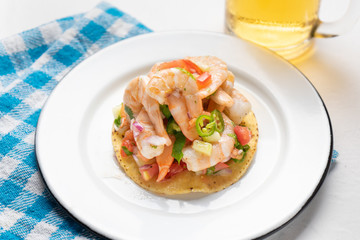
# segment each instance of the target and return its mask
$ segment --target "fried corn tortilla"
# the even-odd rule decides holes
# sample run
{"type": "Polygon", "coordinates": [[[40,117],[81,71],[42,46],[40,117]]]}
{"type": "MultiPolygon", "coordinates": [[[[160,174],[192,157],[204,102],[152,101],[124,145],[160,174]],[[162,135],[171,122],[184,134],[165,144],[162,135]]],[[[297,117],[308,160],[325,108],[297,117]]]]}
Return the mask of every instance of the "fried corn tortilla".
{"type": "Polygon", "coordinates": [[[156,182],[156,177],[155,177],[148,181],[144,181],[140,173],[137,165],[135,161],[131,156],[124,158],[121,157],[120,153],[122,137],[113,127],[112,134],[112,141],[117,160],[124,171],[133,181],[143,188],[156,193],[168,195],[183,194],[194,192],[211,193],[223,190],[239,180],[244,175],[251,164],[255,154],[259,135],[257,122],[254,113],[250,112],[244,119],[241,124],[249,128],[252,134],[252,138],[248,144],[250,147],[244,159],[241,163],[236,163],[230,159],[227,163],[232,171],[229,175],[198,175],[194,172],[188,171],[184,171],[173,176],[169,179],[160,182],[156,182]]]}

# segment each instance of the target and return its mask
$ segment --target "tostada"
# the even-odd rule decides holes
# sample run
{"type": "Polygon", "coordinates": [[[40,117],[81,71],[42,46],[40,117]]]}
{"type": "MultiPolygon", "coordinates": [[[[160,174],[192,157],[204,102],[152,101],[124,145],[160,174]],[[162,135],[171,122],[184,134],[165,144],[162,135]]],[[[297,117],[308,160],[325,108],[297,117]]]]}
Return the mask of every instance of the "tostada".
{"type": "Polygon", "coordinates": [[[258,138],[258,128],[256,118],[251,108],[251,104],[239,90],[234,87],[234,75],[228,70],[225,62],[215,56],[197,56],[155,64],[146,75],[139,76],[130,81],[125,90],[122,103],[113,108],[114,120],[112,131],[112,142],[116,157],[120,165],[128,176],[135,182],[142,187],[153,192],[169,195],[197,192],[210,193],[222,190],[239,180],[248,169],[255,155],[258,138]]]}

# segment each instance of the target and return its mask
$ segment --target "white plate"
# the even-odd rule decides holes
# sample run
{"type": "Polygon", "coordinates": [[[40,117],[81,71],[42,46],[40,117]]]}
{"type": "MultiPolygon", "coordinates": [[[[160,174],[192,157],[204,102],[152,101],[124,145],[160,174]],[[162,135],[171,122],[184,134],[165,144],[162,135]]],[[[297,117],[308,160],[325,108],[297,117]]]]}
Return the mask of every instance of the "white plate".
{"type": "Polygon", "coordinates": [[[221,34],[198,32],[169,32],[147,34],[126,40],[105,49],[84,61],[66,76],[52,93],[41,113],[36,134],[36,153],[40,170],[47,185],[56,198],[73,216],[93,230],[107,237],[117,239],[241,239],[255,238],[268,235],[285,225],[304,208],[318,190],[326,175],[332,150],[332,133],[330,121],[322,100],[310,82],[293,66],[268,51],[236,38],[221,34]],[[116,163],[111,145],[112,107],[122,102],[123,89],[134,76],[146,73],[155,62],[199,55],[214,55],[224,60],[236,77],[236,84],[251,101],[258,121],[260,134],[257,153],[247,174],[238,182],[223,191],[211,195],[193,194],[170,197],[159,196],[145,191],[128,179],[116,163]]]}

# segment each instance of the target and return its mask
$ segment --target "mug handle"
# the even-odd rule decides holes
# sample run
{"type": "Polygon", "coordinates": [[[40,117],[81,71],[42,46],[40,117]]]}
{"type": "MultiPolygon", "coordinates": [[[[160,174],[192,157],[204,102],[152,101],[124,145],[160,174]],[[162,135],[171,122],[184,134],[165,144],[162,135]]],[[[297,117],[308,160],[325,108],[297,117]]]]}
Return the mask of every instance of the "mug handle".
{"type": "Polygon", "coordinates": [[[336,21],[332,22],[322,22],[320,19],[318,27],[314,35],[316,37],[322,38],[335,37],[343,34],[350,31],[355,25],[360,16],[360,1],[358,0],[350,0],[348,6],[347,10],[344,15],[343,17],[336,21]]]}

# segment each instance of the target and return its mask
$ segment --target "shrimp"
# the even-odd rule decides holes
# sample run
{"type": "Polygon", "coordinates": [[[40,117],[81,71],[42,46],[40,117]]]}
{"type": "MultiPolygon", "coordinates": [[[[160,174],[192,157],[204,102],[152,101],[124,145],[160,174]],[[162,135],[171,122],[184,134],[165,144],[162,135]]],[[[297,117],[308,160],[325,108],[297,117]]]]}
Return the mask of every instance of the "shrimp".
{"type": "Polygon", "coordinates": [[[186,105],[190,116],[194,118],[199,116],[203,110],[202,105],[201,97],[197,94],[199,90],[197,86],[196,81],[187,74],[179,69],[174,68],[167,69],[161,70],[153,74],[149,82],[146,87],[146,92],[149,96],[153,98],[161,104],[167,104],[167,98],[172,92],[176,91],[181,92],[183,96],[185,96],[186,105]]]}
{"type": "Polygon", "coordinates": [[[221,87],[224,91],[230,95],[232,90],[234,86],[234,79],[235,77],[233,73],[229,71],[228,72],[228,76],[226,80],[221,86],[221,87]]]}
{"type": "Polygon", "coordinates": [[[133,150],[133,154],[132,156],[136,163],[137,163],[138,167],[145,166],[143,165],[151,164],[155,162],[155,158],[149,159],[145,158],[141,153],[138,148],[134,146],[133,150]]]}
{"type": "MultiPolygon", "coordinates": [[[[172,153],[173,145],[169,145],[171,146],[165,146],[162,154],[156,157],[156,161],[159,167],[159,172],[157,180],[157,182],[159,182],[163,180],[169,171],[172,164],[174,160],[174,157],[172,157],[172,153]]],[[[174,140],[176,139],[172,139],[172,142],[176,141],[174,140]]]]}
{"type": "Polygon", "coordinates": [[[227,107],[231,107],[234,103],[234,101],[231,96],[230,96],[220,87],[214,94],[210,96],[210,99],[216,103],[223,106],[227,107]]]}
{"type": "Polygon", "coordinates": [[[223,112],[225,108],[225,106],[217,104],[215,101],[211,100],[210,99],[207,109],[208,112],[211,112],[216,109],[221,112],[223,112]]]}
{"type": "Polygon", "coordinates": [[[156,63],[150,70],[147,76],[150,78],[152,78],[154,75],[155,74],[161,70],[160,66],[162,66],[160,65],[164,63],[162,62],[158,62],[160,63],[156,63]]]}
{"type": "Polygon", "coordinates": [[[156,100],[152,98],[145,92],[145,88],[150,79],[146,76],[139,76],[131,81],[127,87],[125,91],[124,100],[124,104],[131,108],[133,112],[135,117],[137,116],[143,107],[144,107],[152,123],[155,128],[156,134],[166,139],[166,145],[170,145],[171,141],[165,129],[160,111],[159,104],[156,100]]]}
{"type": "Polygon", "coordinates": [[[201,97],[196,93],[199,91],[196,81],[193,80],[188,82],[184,89],[183,95],[185,98],[186,104],[188,111],[189,114],[191,118],[196,118],[201,115],[201,114],[203,111],[203,106],[201,97]]]}
{"type": "Polygon", "coordinates": [[[201,56],[197,57],[188,57],[187,59],[191,61],[201,68],[202,70],[207,71],[208,71],[211,76],[211,80],[212,80],[211,84],[209,86],[199,90],[198,94],[201,99],[205,98],[209,96],[215,92],[223,83],[228,77],[228,72],[226,64],[223,61],[216,57],[212,56],[201,56]]]}
{"type": "Polygon", "coordinates": [[[199,136],[196,130],[195,126],[190,126],[190,119],[187,113],[187,109],[185,99],[179,92],[175,91],[169,96],[167,98],[169,109],[175,121],[179,126],[184,136],[192,141],[199,138],[199,136]]]}
{"type": "Polygon", "coordinates": [[[169,146],[171,145],[171,141],[165,129],[160,109],[159,104],[156,100],[151,97],[146,93],[145,88],[150,79],[146,76],[141,76],[140,80],[142,81],[143,91],[142,89],[143,94],[142,103],[144,107],[147,112],[150,119],[152,123],[155,128],[157,135],[166,139],[166,145],[169,146]]]}
{"type": "Polygon", "coordinates": [[[123,98],[123,103],[131,109],[135,117],[139,114],[143,107],[141,101],[143,95],[144,83],[141,81],[139,81],[139,77],[135,77],[137,78],[132,79],[126,88],[125,91],[123,98]]]}
{"type": "Polygon", "coordinates": [[[153,75],[150,79],[149,83],[147,84],[146,89],[147,94],[156,100],[161,104],[167,104],[166,99],[174,90],[183,91],[186,85],[189,81],[189,76],[180,70],[175,68],[170,68],[172,69],[167,69],[159,71],[153,75]]]}
{"type": "Polygon", "coordinates": [[[215,109],[219,110],[221,113],[225,108],[226,107],[231,107],[234,103],[234,101],[232,97],[225,91],[220,87],[214,94],[210,96],[210,99],[207,110],[210,112],[214,110],[215,109]]]}
{"type": "Polygon", "coordinates": [[[151,159],[163,153],[165,142],[166,144],[166,139],[157,135],[148,115],[143,107],[137,116],[135,121],[133,118],[130,128],[133,132],[135,141],[140,152],[142,156],[143,156],[147,159],[151,159]]]}
{"type": "Polygon", "coordinates": [[[205,155],[196,151],[190,146],[185,147],[183,150],[183,156],[182,161],[184,161],[187,165],[188,170],[193,171],[200,171],[215,165],[220,162],[225,162],[229,160],[233,151],[235,142],[234,138],[230,137],[229,134],[234,134],[234,127],[231,120],[224,114],[222,114],[224,121],[225,127],[218,142],[213,144],[212,151],[210,156],[205,155]]]}
{"type": "Polygon", "coordinates": [[[241,123],[243,118],[251,111],[251,105],[250,103],[237,89],[233,88],[231,92],[231,96],[234,100],[234,104],[230,107],[226,107],[224,111],[235,124],[239,124],[241,123]]]}
{"type": "Polygon", "coordinates": [[[202,70],[196,65],[191,61],[186,59],[178,59],[176,60],[169,61],[167,62],[163,62],[157,63],[153,66],[148,74],[149,77],[151,77],[157,72],[161,70],[172,68],[176,68],[176,67],[184,69],[192,73],[194,73],[198,74],[202,73],[202,70]]]}

